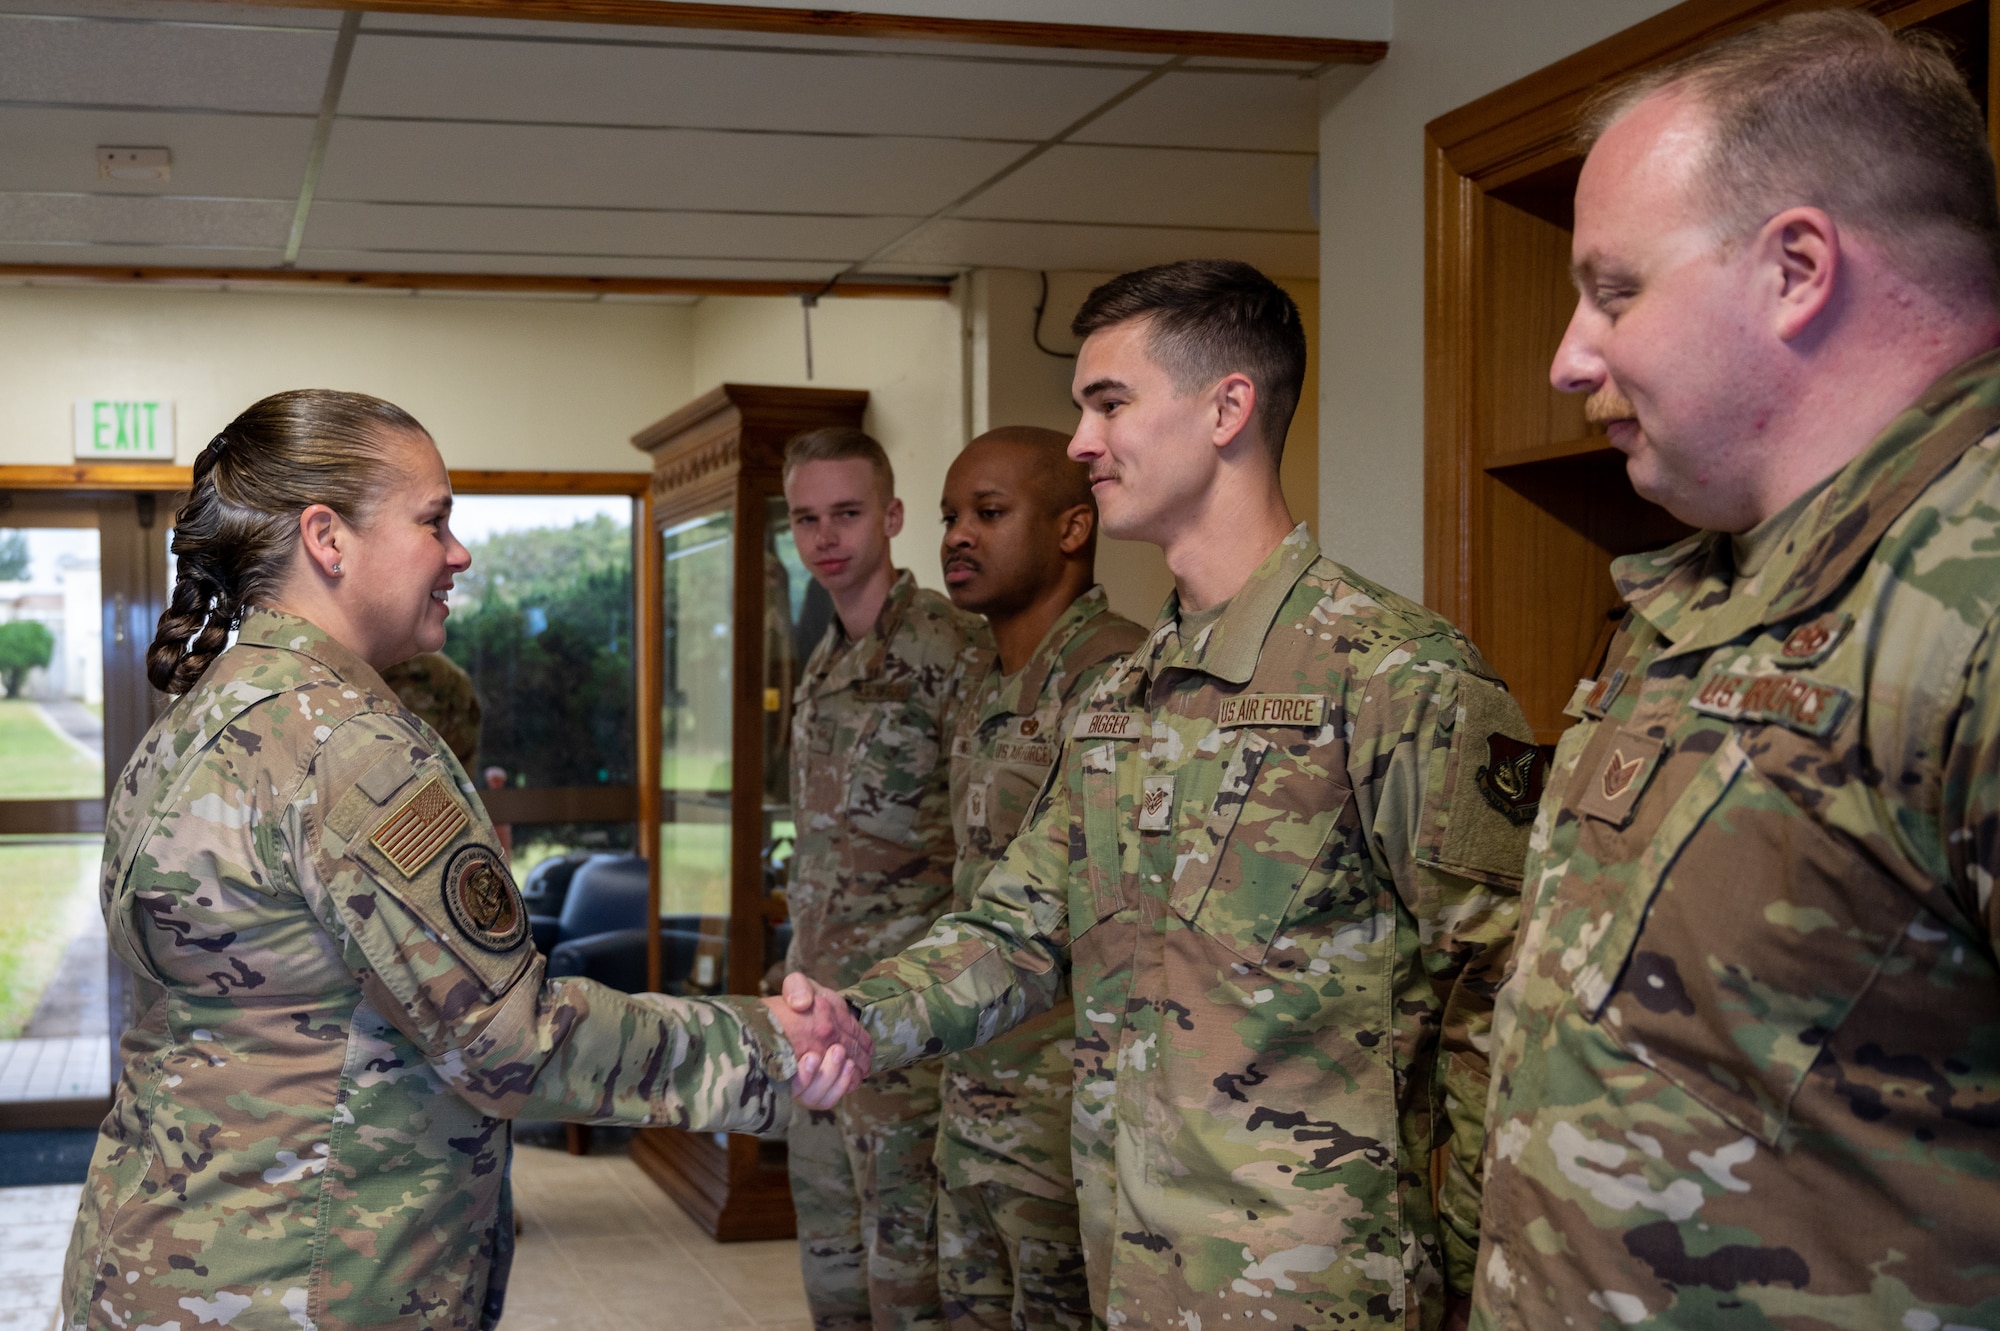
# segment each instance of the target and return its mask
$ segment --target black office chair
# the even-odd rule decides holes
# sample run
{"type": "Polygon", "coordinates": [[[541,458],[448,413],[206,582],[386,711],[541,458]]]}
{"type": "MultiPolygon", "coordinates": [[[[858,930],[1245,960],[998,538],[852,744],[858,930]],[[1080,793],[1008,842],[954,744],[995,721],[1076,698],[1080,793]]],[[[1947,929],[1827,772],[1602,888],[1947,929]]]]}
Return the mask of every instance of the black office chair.
{"type": "Polygon", "coordinates": [[[563,897],[560,915],[531,914],[530,923],[536,945],[548,958],[550,976],[581,975],[630,993],[645,989],[645,926],[648,908],[646,860],[634,855],[596,854],[575,868],[563,897]]]}

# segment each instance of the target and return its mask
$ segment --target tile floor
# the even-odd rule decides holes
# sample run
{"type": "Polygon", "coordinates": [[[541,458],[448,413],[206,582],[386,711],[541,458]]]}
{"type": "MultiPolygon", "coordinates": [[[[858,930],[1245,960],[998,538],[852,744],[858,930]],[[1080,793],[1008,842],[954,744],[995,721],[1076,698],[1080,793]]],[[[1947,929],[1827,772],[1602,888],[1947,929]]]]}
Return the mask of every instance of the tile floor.
{"type": "Polygon", "coordinates": [[[80,1184],[0,1188],[0,1331],[49,1331],[54,1325],[62,1265],[81,1190],[80,1184]]]}
{"type": "MultiPolygon", "coordinates": [[[[557,1150],[523,1146],[516,1151],[515,1187],[524,1222],[502,1331],[642,1331],[646,1328],[757,1328],[761,1331],[807,1331],[809,1324],[794,1241],[716,1245],[626,1157],[615,1155],[573,1157],[557,1150]]],[[[69,1186],[0,1189],[0,1331],[51,1331],[59,1275],[80,1188],[69,1186]]]]}

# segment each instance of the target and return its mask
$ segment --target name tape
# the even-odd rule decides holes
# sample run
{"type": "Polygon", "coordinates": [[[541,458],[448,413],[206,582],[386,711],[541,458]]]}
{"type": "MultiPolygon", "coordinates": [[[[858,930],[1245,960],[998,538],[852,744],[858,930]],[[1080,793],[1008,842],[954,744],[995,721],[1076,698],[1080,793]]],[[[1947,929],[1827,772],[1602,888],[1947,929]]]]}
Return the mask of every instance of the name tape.
{"type": "Polygon", "coordinates": [[[1087,712],[1079,715],[1072,732],[1072,739],[1136,739],[1147,734],[1146,719],[1143,713],[1115,712],[1087,712]]]}
{"type": "Polygon", "coordinates": [[[1292,726],[1318,728],[1325,724],[1329,700],[1323,695],[1289,695],[1255,694],[1224,699],[1220,707],[1217,723],[1223,728],[1246,726],[1292,726]]]}
{"type": "Polygon", "coordinates": [[[1734,721],[1773,723],[1817,737],[1825,737],[1838,725],[1851,698],[1847,689],[1794,673],[1755,674],[1718,669],[1700,683],[1690,705],[1696,711],[1734,721]]]}

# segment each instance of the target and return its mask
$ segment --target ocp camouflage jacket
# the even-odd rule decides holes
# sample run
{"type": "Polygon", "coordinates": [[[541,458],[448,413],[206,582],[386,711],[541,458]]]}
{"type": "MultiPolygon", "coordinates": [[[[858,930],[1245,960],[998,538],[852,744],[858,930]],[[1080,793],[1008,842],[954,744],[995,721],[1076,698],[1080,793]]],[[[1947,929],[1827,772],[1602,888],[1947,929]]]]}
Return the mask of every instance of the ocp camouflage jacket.
{"type": "Polygon", "coordinates": [[[837,614],[809,659],[795,694],[792,737],[792,793],[797,842],[789,868],[788,906],[794,929],[787,967],[835,988],[851,983],[876,962],[922,936],[950,902],[953,850],[945,744],[948,686],[962,650],[989,637],[984,621],[958,610],[942,594],[918,587],[912,573],[900,571],[875,625],[857,641],[849,641],[837,614]]]}
{"type": "Polygon", "coordinates": [[[1486,1328],[1657,1326],[1712,1330],[2000,1327],[2000,989],[1993,882],[2000,859],[2000,352],[1950,373],[1803,507],[1754,576],[1742,576],[1729,537],[1711,533],[1613,566],[1631,610],[1600,677],[1580,685],[1533,839],[1528,920],[1497,1022],[1492,1147],[1475,1321],[1486,1328]]]}
{"type": "Polygon", "coordinates": [[[513,1234],[502,1198],[514,1115],[758,1132],[786,1120],[790,1053],[719,1005],[657,996],[631,997],[579,979],[548,980],[527,932],[525,910],[464,772],[435,733],[407,713],[370,667],[308,622],[253,610],[238,640],[151,729],[118,781],[109,806],[102,893],[112,949],[140,980],[145,1010],[122,1042],[123,1075],[96,1149],[67,1260],[62,1308],[71,1328],[225,1325],[236,1331],[344,1331],[358,1327],[469,1328],[493,1324],[513,1234]]]}
{"type": "Polygon", "coordinates": [[[1213,624],[1187,643],[1171,599],[1145,646],[1105,678],[1076,720],[1047,793],[974,902],[850,991],[876,1039],[878,1068],[978,1044],[1074,991],[1076,1055],[1073,1149],[1093,1307],[1113,1326],[1438,1324],[1446,1279],[1467,1288],[1474,1255],[1488,1012],[1513,932],[1519,867],[1539,777],[1522,715],[1464,639],[1431,613],[1323,558],[1302,525],[1272,552],[1213,624]],[[1451,1144],[1441,1215],[1428,1185],[1433,1150],[1451,1144]]]}

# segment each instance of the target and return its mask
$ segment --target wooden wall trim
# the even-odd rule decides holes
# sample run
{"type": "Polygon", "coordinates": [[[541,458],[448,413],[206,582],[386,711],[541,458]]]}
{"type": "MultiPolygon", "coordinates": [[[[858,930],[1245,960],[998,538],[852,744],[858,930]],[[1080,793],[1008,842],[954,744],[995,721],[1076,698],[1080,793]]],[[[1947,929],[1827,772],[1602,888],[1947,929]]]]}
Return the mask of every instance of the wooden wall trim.
{"type": "Polygon", "coordinates": [[[1022,47],[1323,63],[1372,64],[1387,55],[1388,42],[1332,38],[888,14],[840,10],[641,0],[362,0],[250,0],[261,5],[474,17],[598,23],[850,38],[940,41],[1022,47]]]}
{"type": "Polygon", "coordinates": [[[1452,168],[1442,146],[1426,135],[1425,376],[1425,432],[1424,583],[1426,604],[1469,633],[1474,631],[1471,580],[1464,575],[1472,556],[1472,475],[1475,457],[1476,303],[1478,188],[1452,168]]]}
{"type": "Polygon", "coordinates": [[[953,285],[944,281],[842,281],[829,289],[824,282],[735,279],[658,278],[374,271],[100,266],[92,265],[0,264],[0,279],[25,279],[52,283],[168,285],[211,287],[219,283],[277,288],[458,291],[496,293],[664,296],[668,295],[792,297],[809,294],[848,298],[949,299],[953,285]]]}
{"type": "Polygon", "coordinates": [[[647,491],[651,475],[646,472],[585,472],[461,469],[454,468],[448,472],[454,492],[460,494],[554,494],[643,496],[647,491]]]}
{"type": "MultiPolygon", "coordinates": [[[[1827,7],[1827,0],[1689,0],[1431,121],[1428,132],[1458,172],[1488,190],[1575,156],[1572,140],[1580,113],[1592,94],[1607,82],[1674,60],[1729,34],[1783,14],[1827,7]]],[[[1895,26],[1918,22],[1963,0],[1848,0],[1851,6],[1871,10],[1895,26]]]]}
{"type": "MultiPolygon", "coordinates": [[[[164,464],[79,464],[69,465],[0,465],[0,490],[148,491],[167,492],[186,490],[191,483],[191,468],[164,464]]],[[[650,472],[577,472],[471,469],[453,469],[449,472],[454,491],[464,494],[537,494],[544,493],[642,496],[648,491],[650,472]]]]}
{"type": "Polygon", "coordinates": [[[53,490],[170,492],[187,489],[191,482],[191,468],[164,464],[75,464],[71,465],[0,465],[0,490],[53,490]]]}

